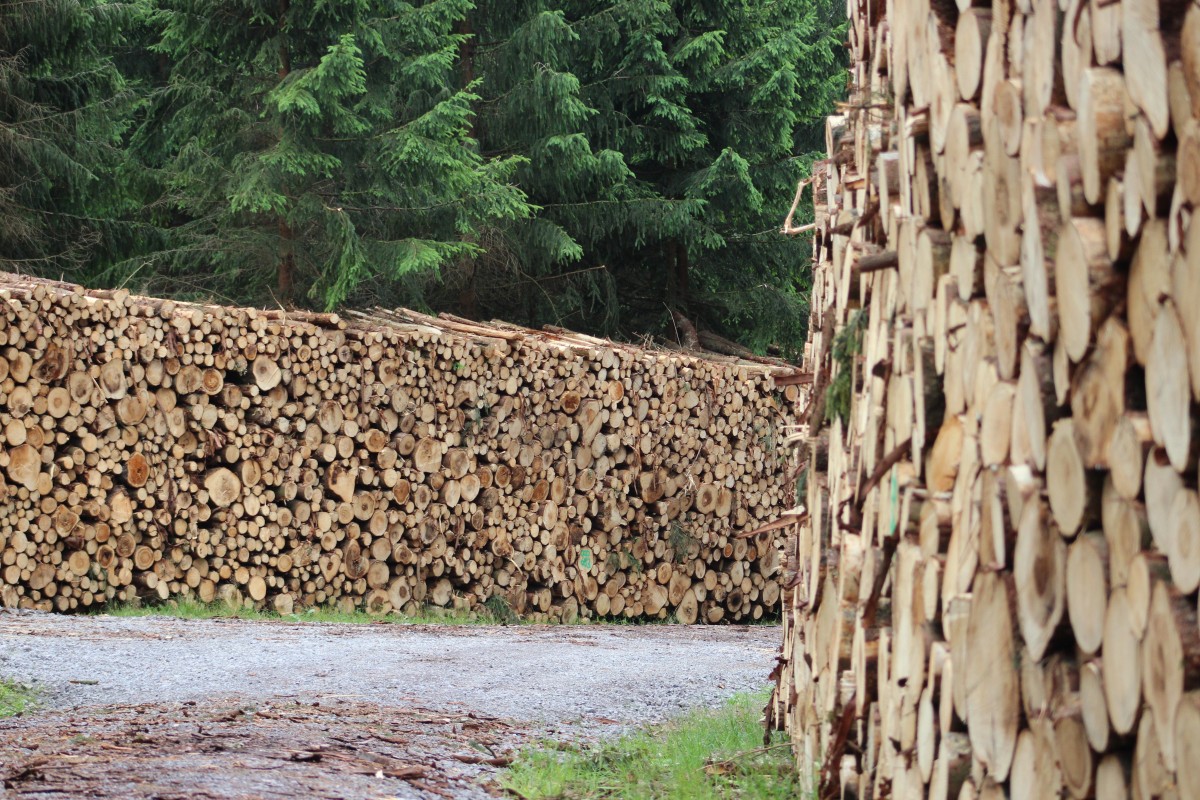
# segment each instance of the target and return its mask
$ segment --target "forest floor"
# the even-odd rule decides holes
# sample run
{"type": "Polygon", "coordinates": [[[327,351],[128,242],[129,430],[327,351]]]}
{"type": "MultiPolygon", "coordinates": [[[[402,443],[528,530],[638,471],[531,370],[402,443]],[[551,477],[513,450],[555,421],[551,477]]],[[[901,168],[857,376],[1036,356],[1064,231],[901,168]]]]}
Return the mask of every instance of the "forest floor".
{"type": "Polygon", "coordinates": [[[734,693],[764,688],[778,649],[778,627],[631,625],[540,626],[366,625],[145,617],[66,616],[0,610],[0,677],[34,685],[38,695],[38,710],[0,723],[0,776],[7,798],[77,798],[293,800],[297,798],[486,798],[499,793],[494,777],[516,752],[526,746],[573,746],[673,717],[688,709],[715,705],[734,693]]]}

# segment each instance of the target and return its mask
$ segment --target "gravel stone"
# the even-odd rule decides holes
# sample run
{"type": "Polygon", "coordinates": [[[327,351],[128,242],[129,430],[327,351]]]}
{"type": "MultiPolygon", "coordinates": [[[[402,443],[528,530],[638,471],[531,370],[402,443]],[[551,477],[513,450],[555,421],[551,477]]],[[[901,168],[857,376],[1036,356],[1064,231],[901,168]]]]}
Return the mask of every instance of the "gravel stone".
{"type": "Polygon", "coordinates": [[[779,648],[777,626],[483,626],[304,623],[152,617],[63,616],[39,612],[0,610],[0,676],[36,686],[41,709],[0,725],[0,764],[6,785],[28,800],[57,800],[65,796],[120,800],[293,800],[298,797],[382,798],[486,800],[497,795],[498,764],[479,763],[480,747],[504,761],[520,747],[545,741],[589,742],[675,716],[688,709],[714,706],[735,692],[763,689],[779,648]]]}
{"type": "Polygon", "coordinates": [[[674,716],[689,708],[715,705],[734,693],[763,688],[778,648],[779,628],[772,626],[669,626],[665,625],[509,626],[296,623],[231,620],[182,620],[164,617],[65,616],[38,612],[0,611],[0,648],[5,676],[39,686],[44,705],[55,708],[244,697],[295,699],[341,697],[386,706],[465,707],[490,715],[582,732],[639,726],[674,716]]]}

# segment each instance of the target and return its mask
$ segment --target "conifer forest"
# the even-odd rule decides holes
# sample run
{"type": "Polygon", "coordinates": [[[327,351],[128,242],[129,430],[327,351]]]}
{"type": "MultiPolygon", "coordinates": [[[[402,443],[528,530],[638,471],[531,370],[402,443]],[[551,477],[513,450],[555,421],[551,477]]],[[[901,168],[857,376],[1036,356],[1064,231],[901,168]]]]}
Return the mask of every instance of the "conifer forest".
{"type": "Polygon", "coordinates": [[[807,328],[808,244],[778,232],[796,187],[823,144],[823,120],[845,87],[844,9],[828,0],[565,0],[389,2],[385,0],[0,0],[0,270],[187,300],[326,311],[383,304],[540,326],[549,324],[622,339],[676,335],[679,316],[758,352],[792,355],[802,346],[807,328]]]}

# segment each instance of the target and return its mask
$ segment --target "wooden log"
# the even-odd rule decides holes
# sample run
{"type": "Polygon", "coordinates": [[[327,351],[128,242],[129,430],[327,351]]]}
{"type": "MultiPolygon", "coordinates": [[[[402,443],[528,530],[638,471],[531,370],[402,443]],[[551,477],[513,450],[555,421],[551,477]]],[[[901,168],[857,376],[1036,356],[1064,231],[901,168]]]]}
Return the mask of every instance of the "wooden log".
{"type": "Polygon", "coordinates": [[[1108,592],[1108,546],[1103,535],[1089,533],[1080,535],[1069,549],[1066,566],[1066,583],[1067,607],[1076,642],[1083,653],[1093,655],[1098,651],[1103,641],[1108,592]]]}
{"type": "Polygon", "coordinates": [[[1157,582],[1154,587],[1146,633],[1141,646],[1143,689],[1146,705],[1160,735],[1159,739],[1164,765],[1171,771],[1186,772],[1185,762],[1179,762],[1175,738],[1169,734],[1176,729],[1176,714],[1181,705],[1184,692],[1195,689],[1200,681],[1200,637],[1197,633],[1196,605],[1163,582],[1157,582]]]}
{"type": "Polygon", "coordinates": [[[1156,316],[1146,364],[1146,390],[1148,414],[1152,434],[1156,443],[1163,446],[1172,465],[1180,472],[1185,468],[1191,448],[1190,385],[1188,378],[1187,357],[1184,337],[1174,304],[1168,300],[1156,316]]]}
{"type": "Polygon", "coordinates": [[[1107,751],[1112,740],[1103,685],[1103,674],[1099,662],[1094,660],[1083,664],[1080,670],[1080,697],[1081,717],[1088,742],[1094,752],[1103,753],[1107,751]]]}
{"type": "Polygon", "coordinates": [[[1138,642],[1129,623],[1130,615],[1129,604],[1123,587],[1116,587],[1110,594],[1104,629],[1104,643],[1102,649],[1105,697],[1113,730],[1119,734],[1129,734],[1136,725],[1141,707],[1141,663],[1138,653],[1138,642]]]}
{"type": "Polygon", "coordinates": [[[1072,361],[1079,362],[1086,353],[1094,331],[1116,303],[1124,289],[1123,281],[1109,258],[1104,223],[1096,219],[1076,217],[1066,221],[1060,230],[1055,268],[1055,293],[1060,322],[1059,334],[1072,361]]]}
{"type": "Polygon", "coordinates": [[[1020,697],[1014,657],[1016,651],[1013,633],[1012,602],[1004,578],[996,573],[983,572],[976,576],[967,633],[966,673],[982,674],[986,670],[992,679],[971,684],[966,699],[971,745],[978,758],[987,766],[989,773],[1002,780],[1007,776],[1015,751],[1020,711],[1020,697]]]}
{"type": "Polygon", "coordinates": [[[985,44],[990,37],[992,22],[992,11],[988,7],[966,8],[958,17],[954,40],[954,71],[960,98],[969,102],[977,96],[981,79],[985,44]]]}
{"type": "Polygon", "coordinates": [[[1082,720],[1076,715],[1062,717],[1054,723],[1055,748],[1062,770],[1063,783],[1068,795],[1075,798],[1088,798],[1093,792],[1094,762],[1082,720]]]}
{"type": "Polygon", "coordinates": [[[1078,142],[1084,192],[1087,202],[1094,205],[1101,202],[1107,182],[1124,164],[1125,153],[1131,143],[1124,124],[1124,110],[1128,101],[1124,78],[1121,72],[1111,68],[1098,67],[1084,70],[1079,86],[1078,117],[1078,142]]]}
{"type": "Polygon", "coordinates": [[[1021,516],[1013,560],[1013,572],[1016,590],[1018,624],[1029,652],[1035,660],[1041,660],[1065,612],[1068,593],[1066,582],[1067,550],[1062,538],[1055,535],[1048,511],[1039,501],[1026,504],[1021,516]]]}
{"type": "MultiPolygon", "coordinates": [[[[1197,692],[1189,692],[1182,700],[1177,711],[1175,725],[1170,734],[1173,741],[1173,748],[1178,764],[1188,765],[1196,763],[1194,759],[1200,756],[1200,696],[1197,692]]],[[[1178,771],[1179,790],[1178,797],[1194,797],[1200,795],[1200,777],[1194,769],[1184,767],[1178,771]]],[[[1156,766],[1147,758],[1138,763],[1142,768],[1136,771],[1141,780],[1138,785],[1157,786],[1164,782],[1165,776],[1146,775],[1156,766]]]]}
{"type": "Polygon", "coordinates": [[[1072,537],[1086,523],[1097,516],[1098,498],[1094,483],[1085,470],[1076,440],[1074,421],[1068,418],[1056,422],[1047,445],[1046,479],[1050,505],[1058,529],[1065,537],[1072,537]]]}
{"type": "MultiPolygon", "coordinates": [[[[1176,309],[1193,309],[1200,300],[1200,277],[1196,268],[1200,261],[1200,226],[1190,225],[1186,245],[1186,257],[1178,252],[1170,262],[1170,297],[1176,309]]],[[[1187,363],[1193,399],[1200,397],[1200,320],[1195,319],[1198,315],[1186,313],[1179,315],[1186,346],[1187,363]]],[[[1165,259],[1165,253],[1156,250],[1155,256],[1165,259]]],[[[1143,258],[1151,257],[1148,252],[1143,258]]]]}

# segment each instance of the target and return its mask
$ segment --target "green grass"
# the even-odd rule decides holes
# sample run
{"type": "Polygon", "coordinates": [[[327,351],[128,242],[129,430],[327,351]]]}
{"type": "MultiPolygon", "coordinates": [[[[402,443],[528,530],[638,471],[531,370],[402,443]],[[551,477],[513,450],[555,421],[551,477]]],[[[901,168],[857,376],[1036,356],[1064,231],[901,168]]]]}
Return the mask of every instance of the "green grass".
{"type": "Polygon", "coordinates": [[[36,707],[36,691],[31,688],[7,679],[0,678],[0,719],[20,715],[36,707]]]}
{"type": "Polygon", "coordinates": [[[216,602],[207,604],[192,600],[172,600],[159,604],[126,604],[100,609],[97,614],[120,617],[168,616],[185,619],[227,619],[366,624],[390,623],[395,624],[493,624],[499,621],[489,612],[464,612],[430,607],[420,615],[372,615],[362,611],[346,612],[326,607],[306,609],[290,614],[282,615],[274,612],[216,602]]]}
{"type": "Polygon", "coordinates": [[[718,710],[693,712],[675,722],[660,725],[584,751],[536,750],[523,752],[502,780],[503,786],[514,796],[528,800],[611,798],[615,800],[700,800],[708,798],[738,798],[742,800],[764,800],[816,796],[794,771],[790,746],[780,737],[764,748],[761,714],[766,694],[744,694],[735,697],[718,710]]]}
{"type": "MultiPolygon", "coordinates": [[[[122,617],[166,616],[185,619],[225,619],[364,624],[438,624],[461,625],[532,624],[534,620],[516,615],[504,601],[493,598],[483,608],[473,611],[426,606],[421,613],[414,615],[399,614],[373,615],[362,611],[344,612],[332,607],[322,607],[299,610],[291,614],[282,615],[273,611],[233,605],[220,601],[206,604],[192,599],[180,599],[148,604],[139,602],[101,607],[94,614],[122,617]]],[[[679,623],[673,614],[666,619],[650,619],[621,617],[587,618],[579,617],[571,625],[670,625],[679,623]]],[[[765,617],[758,620],[742,620],[737,624],[756,625],[775,625],[779,623],[778,617],[765,617]]],[[[554,621],[545,624],[564,624],[554,621]]]]}

